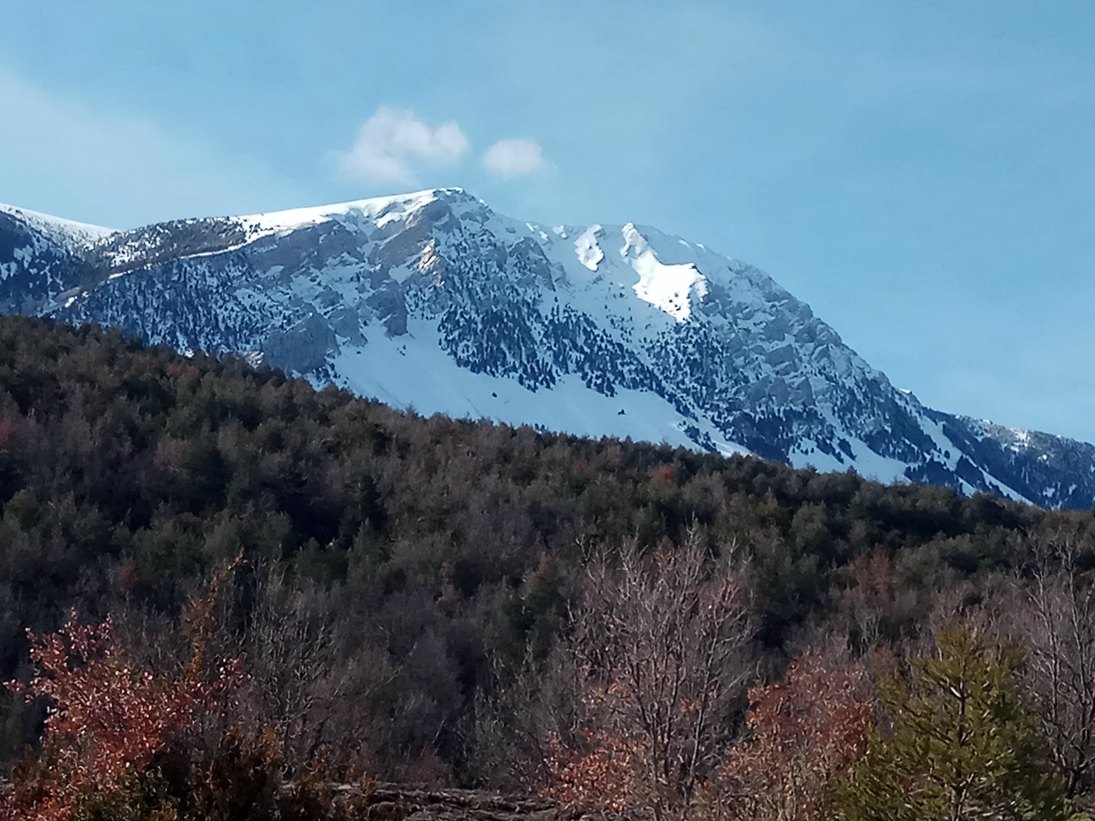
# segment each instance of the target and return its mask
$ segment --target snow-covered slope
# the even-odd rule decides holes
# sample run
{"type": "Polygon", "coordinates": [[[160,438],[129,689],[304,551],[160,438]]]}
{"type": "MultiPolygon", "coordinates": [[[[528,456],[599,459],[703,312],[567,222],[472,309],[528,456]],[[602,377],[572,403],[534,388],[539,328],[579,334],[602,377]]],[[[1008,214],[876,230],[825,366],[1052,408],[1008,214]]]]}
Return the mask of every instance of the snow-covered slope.
{"type": "Polygon", "coordinates": [[[1095,498],[1095,447],[1042,434],[1026,435],[926,408],[843,344],[836,332],[760,270],[650,227],[633,225],[543,226],[510,219],[460,189],[438,190],[252,216],[183,220],[120,232],[67,230],[63,221],[0,209],[0,308],[117,325],[155,344],[243,353],[298,374],[417,411],[484,418],[594,436],[615,435],[725,452],[746,451],[824,470],[852,469],[883,480],[907,479],[947,484],[966,492],[980,489],[1048,505],[1091,507],[1095,498]]]}
{"type": "Polygon", "coordinates": [[[85,261],[84,256],[94,244],[110,235],[110,230],[53,217],[0,203],[0,312],[39,312],[51,305],[52,298],[68,289],[96,283],[100,278],[94,268],[85,261]]]}
{"type": "Polygon", "coordinates": [[[0,212],[15,220],[22,222],[54,241],[69,249],[78,249],[117,232],[113,229],[69,220],[44,214],[34,211],[0,203],[0,212]]]}

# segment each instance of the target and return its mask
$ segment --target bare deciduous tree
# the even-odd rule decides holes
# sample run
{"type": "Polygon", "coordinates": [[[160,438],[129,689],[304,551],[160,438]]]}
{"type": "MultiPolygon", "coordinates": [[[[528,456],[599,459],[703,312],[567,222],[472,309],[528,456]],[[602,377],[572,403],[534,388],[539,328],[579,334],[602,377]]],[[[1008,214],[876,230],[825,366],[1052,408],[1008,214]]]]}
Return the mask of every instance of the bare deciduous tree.
{"type": "Polygon", "coordinates": [[[325,738],[325,727],[337,711],[344,684],[334,649],[332,616],[316,604],[320,597],[311,597],[286,585],[282,573],[265,571],[258,578],[254,607],[245,638],[253,685],[263,708],[263,717],[280,733],[285,749],[306,762],[325,738]]]}
{"type": "Polygon", "coordinates": [[[717,766],[732,736],[735,702],[741,701],[749,670],[745,652],[752,636],[750,610],[733,546],[717,559],[710,558],[694,533],[681,548],[646,554],[635,544],[627,544],[619,551],[600,551],[587,566],[580,602],[573,613],[572,633],[559,650],[565,658],[561,670],[577,668],[574,723],[570,731],[549,738],[549,769],[554,779],[550,792],[569,801],[599,803],[617,809],[636,801],[659,819],[688,809],[699,782],[717,766]]]}
{"type": "Polygon", "coordinates": [[[1026,644],[1028,651],[1026,676],[1028,689],[1034,699],[1055,764],[1065,777],[1069,792],[1074,795],[1091,789],[1095,784],[1095,575],[1083,567],[1090,558],[1092,546],[1076,536],[1062,532],[1033,542],[1031,546],[1033,561],[1031,576],[1016,587],[1024,606],[1015,607],[1009,619],[1011,631],[1026,644]]]}

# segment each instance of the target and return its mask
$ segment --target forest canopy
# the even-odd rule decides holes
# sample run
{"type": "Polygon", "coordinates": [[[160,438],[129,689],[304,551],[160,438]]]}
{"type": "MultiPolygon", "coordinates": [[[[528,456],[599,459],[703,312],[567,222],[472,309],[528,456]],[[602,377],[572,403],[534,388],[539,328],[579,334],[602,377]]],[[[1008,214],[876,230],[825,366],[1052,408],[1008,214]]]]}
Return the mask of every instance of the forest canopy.
{"type": "MultiPolygon", "coordinates": [[[[1039,546],[1066,544],[1069,573],[1087,573],[1091,558],[1095,520],[1089,512],[1051,512],[981,494],[965,499],[942,487],[878,484],[851,473],[823,474],[749,457],[729,457],[613,439],[592,440],[485,422],[421,417],[229,357],[184,356],[93,327],[75,329],[40,320],[0,316],[0,678],[30,679],[28,629],[40,635],[62,628],[74,607],[86,622],[113,618],[114,633],[143,648],[147,665],[186,652],[170,642],[188,601],[225,565],[234,568],[218,617],[220,651],[244,655],[288,742],[287,757],[321,746],[389,778],[517,787],[487,754],[483,740],[500,725],[511,687],[572,642],[591,568],[621,550],[639,563],[686,548],[715,560],[734,555],[733,588],[748,599],[748,631],[735,633],[733,687],[718,696],[727,718],[717,742],[746,726],[746,687],[777,681],[807,648],[837,648],[849,665],[880,649],[914,645],[937,620],[977,610],[1015,584],[1063,561],[1039,546]]],[[[0,759],[8,765],[41,734],[42,705],[13,692],[0,697],[0,759]]],[[[544,772],[566,765],[560,751],[544,772]]]]}

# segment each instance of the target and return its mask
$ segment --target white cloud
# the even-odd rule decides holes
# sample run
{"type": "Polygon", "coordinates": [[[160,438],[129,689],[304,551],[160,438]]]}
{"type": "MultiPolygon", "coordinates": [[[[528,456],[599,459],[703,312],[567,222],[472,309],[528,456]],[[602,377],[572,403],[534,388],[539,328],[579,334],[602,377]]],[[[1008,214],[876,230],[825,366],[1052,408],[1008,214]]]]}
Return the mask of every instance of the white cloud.
{"type": "Polygon", "coordinates": [[[350,150],[339,154],[338,165],[341,174],[347,178],[386,184],[415,184],[417,169],[421,166],[444,166],[454,164],[467,150],[470,144],[456,122],[452,121],[433,127],[418,119],[411,111],[382,106],[361,126],[356,141],[350,150]]]}
{"type": "Polygon", "coordinates": [[[539,170],[545,166],[542,148],[535,140],[523,138],[499,140],[489,147],[483,158],[483,164],[486,170],[493,175],[505,178],[532,173],[539,170]]]}

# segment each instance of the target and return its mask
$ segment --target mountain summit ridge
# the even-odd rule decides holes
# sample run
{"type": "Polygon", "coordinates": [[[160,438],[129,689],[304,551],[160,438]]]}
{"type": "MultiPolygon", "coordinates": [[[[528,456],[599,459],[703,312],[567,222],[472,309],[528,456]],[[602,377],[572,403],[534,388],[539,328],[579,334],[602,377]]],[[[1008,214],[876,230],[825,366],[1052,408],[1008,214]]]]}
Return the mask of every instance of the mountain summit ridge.
{"type": "Polygon", "coordinates": [[[116,325],[150,343],[244,354],[323,384],[331,383],[400,407],[522,424],[586,435],[630,437],[729,453],[744,451],[822,470],[854,469],[873,478],[947,484],[965,493],[983,490],[1047,506],[1095,506],[1095,446],[1045,434],[1030,434],[928,408],[867,363],[803,303],[754,266],[721,256],[702,245],[640,225],[546,226],[505,217],[460,187],[439,189],[254,215],[177,220],[121,231],[98,230],[10,207],[0,208],[0,311],[52,316],[63,321],[116,325]]]}

